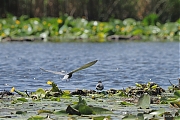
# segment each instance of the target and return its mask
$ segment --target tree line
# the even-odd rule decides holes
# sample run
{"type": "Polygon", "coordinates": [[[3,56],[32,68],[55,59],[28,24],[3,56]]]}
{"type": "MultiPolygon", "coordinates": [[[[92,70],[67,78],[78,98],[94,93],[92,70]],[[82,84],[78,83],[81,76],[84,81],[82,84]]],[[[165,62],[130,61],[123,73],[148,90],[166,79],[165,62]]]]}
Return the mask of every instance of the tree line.
{"type": "Polygon", "coordinates": [[[159,20],[162,22],[169,22],[169,21],[173,22],[179,19],[180,17],[180,9],[179,11],[180,4],[180,0],[1,0],[0,9],[0,18],[4,18],[8,17],[8,15],[20,16],[24,15],[28,15],[30,17],[57,17],[61,16],[65,14],[72,16],[76,18],[78,17],[85,18],[89,20],[108,21],[111,18],[122,19],[122,20],[126,18],[133,18],[137,20],[143,20],[143,18],[153,13],[158,15],[159,20]]]}

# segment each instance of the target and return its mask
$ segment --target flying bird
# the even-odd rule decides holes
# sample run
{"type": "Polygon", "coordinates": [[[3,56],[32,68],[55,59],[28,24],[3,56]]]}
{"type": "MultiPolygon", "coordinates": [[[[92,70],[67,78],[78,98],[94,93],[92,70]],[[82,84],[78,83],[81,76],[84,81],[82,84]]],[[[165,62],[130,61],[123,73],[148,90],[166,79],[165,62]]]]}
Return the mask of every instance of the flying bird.
{"type": "Polygon", "coordinates": [[[68,73],[55,71],[47,70],[46,70],[42,68],[39,68],[42,70],[48,72],[54,73],[55,74],[64,75],[63,80],[66,80],[71,78],[73,73],[78,72],[76,71],[82,70],[91,66],[95,64],[98,60],[97,60],[90,62],[86,64],[85,64],[82,66],[68,73]]]}
{"type": "Polygon", "coordinates": [[[103,86],[102,81],[98,81],[98,85],[97,83],[96,88],[98,90],[103,90],[104,88],[104,84],[103,86]]]}

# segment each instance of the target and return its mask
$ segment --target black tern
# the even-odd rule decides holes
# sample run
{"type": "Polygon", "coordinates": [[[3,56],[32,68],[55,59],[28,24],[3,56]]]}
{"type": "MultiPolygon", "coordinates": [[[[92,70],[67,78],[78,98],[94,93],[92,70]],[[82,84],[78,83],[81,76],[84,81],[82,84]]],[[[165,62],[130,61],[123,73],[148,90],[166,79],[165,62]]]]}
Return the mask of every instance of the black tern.
{"type": "Polygon", "coordinates": [[[73,73],[77,72],[78,71],[89,67],[95,64],[98,60],[96,60],[91,62],[90,62],[86,64],[85,64],[82,66],[68,73],[55,71],[47,70],[46,70],[42,68],[39,68],[42,70],[48,72],[54,73],[55,74],[64,75],[63,80],[66,80],[71,78],[73,73]]]}
{"type": "Polygon", "coordinates": [[[98,81],[98,85],[97,83],[96,88],[98,90],[103,90],[104,88],[104,86],[101,81],[98,81]]]}

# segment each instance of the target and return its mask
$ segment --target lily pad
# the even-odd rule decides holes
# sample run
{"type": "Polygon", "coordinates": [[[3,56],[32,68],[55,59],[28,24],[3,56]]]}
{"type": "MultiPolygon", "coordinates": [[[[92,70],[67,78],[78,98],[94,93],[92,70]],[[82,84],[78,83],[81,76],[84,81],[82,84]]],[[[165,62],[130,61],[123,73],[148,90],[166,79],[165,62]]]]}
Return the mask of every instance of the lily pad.
{"type": "Polygon", "coordinates": [[[78,110],[79,110],[80,113],[86,115],[88,115],[95,114],[92,108],[86,105],[80,105],[78,110]]]}
{"type": "Polygon", "coordinates": [[[25,98],[19,98],[16,100],[23,102],[27,102],[29,101],[25,98]]]}
{"type": "Polygon", "coordinates": [[[44,120],[46,118],[42,116],[33,116],[27,119],[28,120],[44,120]]]}
{"type": "Polygon", "coordinates": [[[110,117],[111,116],[100,116],[96,117],[93,117],[93,120],[111,120],[110,117]]]}
{"type": "Polygon", "coordinates": [[[54,113],[52,111],[48,110],[38,110],[38,112],[37,110],[38,114],[45,113],[54,113]]]}
{"type": "Polygon", "coordinates": [[[91,107],[93,111],[97,114],[111,114],[113,112],[109,110],[104,108],[98,107],[91,107]]]}
{"type": "Polygon", "coordinates": [[[150,98],[149,94],[146,93],[144,94],[139,98],[137,106],[141,108],[149,108],[150,106],[150,98]]]}
{"type": "Polygon", "coordinates": [[[123,118],[121,119],[124,120],[135,120],[136,119],[136,115],[133,115],[129,114],[127,115],[123,118]]]}
{"type": "Polygon", "coordinates": [[[69,105],[68,106],[66,110],[66,114],[67,113],[71,115],[81,115],[81,113],[77,110],[73,108],[69,105]]]}
{"type": "Polygon", "coordinates": [[[16,114],[26,114],[28,112],[26,111],[16,111],[16,114]]]}
{"type": "Polygon", "coordinates": [[[178,97],[179,99],[180,97],[180,90],[176,90],[174,93],[174,95],[178,97]]]}

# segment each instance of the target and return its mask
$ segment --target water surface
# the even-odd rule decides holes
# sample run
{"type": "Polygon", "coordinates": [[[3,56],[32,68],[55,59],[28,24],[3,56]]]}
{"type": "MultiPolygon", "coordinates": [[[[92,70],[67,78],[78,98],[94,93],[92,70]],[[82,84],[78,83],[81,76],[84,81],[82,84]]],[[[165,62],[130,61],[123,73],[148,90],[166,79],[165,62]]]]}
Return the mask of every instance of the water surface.
{"type": "Polygon", "coordinates": [[[171,80],[174,84],[178,83],[177,79],[180,75],[179,64],[180,57],[179,42],[123,42],[101,43],[48,43],[50,42],[42,43],[20,42],[10,43],[0,43],[0,91],[4,90],[10,90],[12,86],[19,90],[23,90],[34,91],[39,88],[43,88],[47,89],[51,87],[45,83],[49,80],[51,80],[58,84],[58,87],[64,90],[65,89],[73,90],[78,89],[95,89],[95,86],[100,79],[105,85],[105,90],[112,88],[119,89],[125,88],[129,86],[134,86],[136,82],[141,83],[145,83],[149,81],[155,82],[164,88],[170,86],[168,80],[171,80]],[[51,70],[59,71],[63,70],[68,72],[88,62],[92,61],[97,59],[98,61],[95,65],[91,67],[73,74],[73,77],[68,81],[62,81],[63,76],[45,72],[39,69],[40,67],[51,70]]]}

